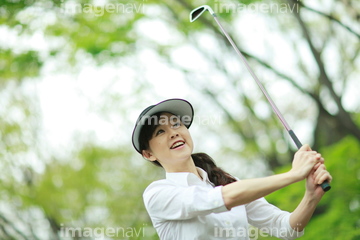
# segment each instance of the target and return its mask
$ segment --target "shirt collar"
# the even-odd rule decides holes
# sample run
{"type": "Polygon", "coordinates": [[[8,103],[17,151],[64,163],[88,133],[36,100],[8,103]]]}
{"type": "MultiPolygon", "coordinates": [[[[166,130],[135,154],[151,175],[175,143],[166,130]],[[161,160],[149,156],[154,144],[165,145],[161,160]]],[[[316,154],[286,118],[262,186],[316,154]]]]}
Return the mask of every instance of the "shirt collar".
{"type": "Polygon", "coordinates": [[[198,167],[196,167],[197,171],[201,177],[203,179],[201,179],[194,174],[189,172],[182,172],[166,173],[166,179],[176,183],[183,186],[190,186],[194,185],[205,184],[209,183],[212,185],[213,185],[210,181],[208,177],[208,174],[202,169],[198,167]]]}

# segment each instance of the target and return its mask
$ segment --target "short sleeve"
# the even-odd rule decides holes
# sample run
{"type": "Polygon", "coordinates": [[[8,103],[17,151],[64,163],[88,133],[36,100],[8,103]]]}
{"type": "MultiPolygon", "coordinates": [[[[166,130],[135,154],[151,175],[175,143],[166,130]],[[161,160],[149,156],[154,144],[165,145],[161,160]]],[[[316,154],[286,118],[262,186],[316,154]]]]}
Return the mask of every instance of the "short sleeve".
{"type": "Polygon", "coordinates": [[[152,183],[148,186],[143,195],[144,203],[149,214],[152,218],[156,218],[164,220],[176,220],[189,219],[201,215],[207,215],[211,213],[216,213],[228,211],[225,206],[222,196],[222,186],[214,187],[216,188],[194,185],[196,186],[182,186],[174,185],[165,180],[165,181],[160,180],[152,183]]]}
{"type": "Polygon", "coordinates": [[[295,239],[301,237],[304,233],[304,231],[298,232],[290,226],[290,213],[286,211],[281,210],[275,206],[267,202],[263,197],[250,203],[245,206],[247,213],[248,221],[251,225],[260,229],[264,233],[270,236],[274,236],[278,238],[286,240],[290,240],[295,239]]]}

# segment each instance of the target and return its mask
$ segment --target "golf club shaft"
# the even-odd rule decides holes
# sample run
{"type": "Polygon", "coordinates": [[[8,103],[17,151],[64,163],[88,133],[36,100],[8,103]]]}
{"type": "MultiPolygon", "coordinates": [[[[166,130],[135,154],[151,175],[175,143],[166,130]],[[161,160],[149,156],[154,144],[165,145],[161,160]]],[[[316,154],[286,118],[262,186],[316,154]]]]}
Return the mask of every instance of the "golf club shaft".
{"type": "MultiPolygon", "coordinates": [[[[284,118],[283,116],[273,101],[260,81],[249,65],[246,59],[242,54],[232,39],[225,30],[220,22],[217,17],[215,13],[211,13],[223,33],[226,37],[234,49],[240,57],[248,70],[267,99],[276,115],[277,115],[280,121],[285,128],[296,145],[299,150],[302,146],[302,143],[301,143],[296,135],[284,118]]],[[[321,185],[322,189],[326,192],[326,191],[330,190],[331,187],[328,181],[324,181],[321,185]]]]}
{"type": "Polygon", "coordinates": [[[248,63],[246,59],[242,54],[232,39],[225,30],[215,14],[213,16],[215,20],[219,26],[221,30],[228,40],[236,52],[240,57],[244,63],[247,69],[250,73],[253,78],[270,104],[274,112],[278,117],[280,121],[285,128],[286,129],[298,148],[301,148],[302,144],[301,143],[287,122],[277,107],[256,75],[248,63]]]}

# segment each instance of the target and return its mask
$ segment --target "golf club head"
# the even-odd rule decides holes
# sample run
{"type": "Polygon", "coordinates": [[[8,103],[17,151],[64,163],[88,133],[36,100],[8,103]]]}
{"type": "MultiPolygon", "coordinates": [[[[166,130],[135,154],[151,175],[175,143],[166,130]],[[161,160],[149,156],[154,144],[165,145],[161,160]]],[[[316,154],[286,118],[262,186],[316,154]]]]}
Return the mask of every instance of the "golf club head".
{"type": "Polygon", "coordinates": [[[214,15],[215,14],[211,7],[207,5],[203,5],[199,7],[198,7],[195,9],[191,11],[190,16],[190,22],[194,22],[197,19],[207,10],[211,13],[210,14],[214,15]]]}

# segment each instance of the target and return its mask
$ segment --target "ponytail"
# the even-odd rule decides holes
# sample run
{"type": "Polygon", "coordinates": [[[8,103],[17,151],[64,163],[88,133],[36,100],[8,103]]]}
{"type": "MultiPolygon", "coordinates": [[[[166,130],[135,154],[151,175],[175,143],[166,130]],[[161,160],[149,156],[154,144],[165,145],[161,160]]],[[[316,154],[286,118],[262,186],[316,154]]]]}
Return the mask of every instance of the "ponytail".
{"type": "Polygon", "coordinates": [[[230,183],[238,181],[232,176],[228,173],[221,169],[221,168],[217,167],[213,159],[208,155],[204,153],[196,153],[191,155],[194,162],[196,166],[203,169],[203,170],[207,172],[209,180],[216,186],[225,185],[229,184],[230,183]]]}

